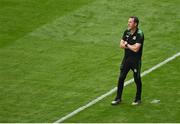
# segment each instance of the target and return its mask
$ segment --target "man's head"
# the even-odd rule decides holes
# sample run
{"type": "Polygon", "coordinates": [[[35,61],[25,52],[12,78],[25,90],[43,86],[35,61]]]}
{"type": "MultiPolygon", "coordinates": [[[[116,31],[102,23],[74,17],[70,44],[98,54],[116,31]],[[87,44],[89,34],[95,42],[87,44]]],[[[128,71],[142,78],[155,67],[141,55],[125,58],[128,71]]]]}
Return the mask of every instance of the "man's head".
{"type": "Polygon", "coordinates": [[[128,29],[134,29],[138,27],[139,21],[138,17],[134,16],[131,16],[128,21],[128,29]]]}

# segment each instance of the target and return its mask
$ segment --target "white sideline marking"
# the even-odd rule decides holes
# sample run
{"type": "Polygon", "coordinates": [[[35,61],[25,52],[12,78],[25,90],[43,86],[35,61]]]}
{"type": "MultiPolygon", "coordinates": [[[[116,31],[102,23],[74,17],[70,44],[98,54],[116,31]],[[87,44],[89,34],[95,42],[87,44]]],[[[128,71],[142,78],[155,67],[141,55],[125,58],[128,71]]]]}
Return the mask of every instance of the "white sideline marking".
{"type": "MultiPolygon", "coordinates": [[[[85,109],[93,105],[101,100],[106,97],[110,95],[116,91],[117,89],[117,87],[116,87],[112,89],[106,93],[93,100],[87,104],[77,109],[72,112],[61,118],[55,122],[53,123],[60,123],[73,116],[85,109]]],[[[146,75],[156,69],[169,62],[179,56],[180,56],[180,52],[179,52],[174,55],[168,58],[162,62],[145,71],[141,74],[141,78],[142,77],[146,75]]],[[[124,83],[124,86],[126,86],[133,82],[133,79],[131,79],[127,81],[124,83]]]]}

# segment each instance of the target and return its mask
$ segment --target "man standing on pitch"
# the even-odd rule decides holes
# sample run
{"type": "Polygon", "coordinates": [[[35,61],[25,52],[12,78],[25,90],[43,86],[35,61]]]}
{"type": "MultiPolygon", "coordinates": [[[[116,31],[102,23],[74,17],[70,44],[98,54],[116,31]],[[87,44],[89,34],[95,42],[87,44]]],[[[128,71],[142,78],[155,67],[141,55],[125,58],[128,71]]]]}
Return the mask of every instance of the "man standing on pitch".
{"type": "Polygon", "coordinates": [[[122,93],[124,85],[124,81],[126,77],[126,76],[130,69],[133,71],[134,80],[136,84],[137,89],[136,96],[132,105],[137,105],[141,103],[141,99],[142,85],[140,73],[141,69],[141,60],[142,52],[143,48],[144,36],[143,32],[138,28],[139,20],[137,17],[133,16],[129,18],[128,23],[128,28],[124,33],[121,41],[120,42],[120,48],[124,49],[125,53],[124,57],[121,64],[120,70],[120,74],[119,78],[118,83],[117,95],[114,101],[112,101],[111,105],[116,105],[120,103],[121,101],[122,93]]]}

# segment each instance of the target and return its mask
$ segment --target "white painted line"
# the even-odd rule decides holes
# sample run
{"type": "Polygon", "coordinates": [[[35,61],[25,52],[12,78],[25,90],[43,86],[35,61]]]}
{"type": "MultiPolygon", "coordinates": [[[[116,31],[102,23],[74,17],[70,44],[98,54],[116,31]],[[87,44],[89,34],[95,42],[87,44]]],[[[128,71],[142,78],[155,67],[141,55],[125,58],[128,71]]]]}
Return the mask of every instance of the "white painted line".
{"type": "MultiPolygon", "coordinates": [[[[55,122],[53,123],[60,123],[73,116],[85,109],[93,105],[101,100],[106,97],[110,95],[116,91],[117,89],[117,87],[116,87],[112,89],[106,93],[93,100],[87,104],[77,109],[72,112],[61,118],[55,122]]],[[[167,63],[171,61],[177,57],[180,56],[180,52],[177,53],[171,57],[170,57],[162,62],[145,71],[141,74],[141,78],[142,77],[146,75],[156,69],[167,63]]],[[[124,83],[124,86],[126,86],[133,82],[134,80],[135,79],[131,79],[129,80],[124,83]]]]}
{"type": "Polygon", "coordinates": [[[159,99],[155,99],[150,102],[152,104],[156,104],[160,102],[160,100],[159,99]]]}

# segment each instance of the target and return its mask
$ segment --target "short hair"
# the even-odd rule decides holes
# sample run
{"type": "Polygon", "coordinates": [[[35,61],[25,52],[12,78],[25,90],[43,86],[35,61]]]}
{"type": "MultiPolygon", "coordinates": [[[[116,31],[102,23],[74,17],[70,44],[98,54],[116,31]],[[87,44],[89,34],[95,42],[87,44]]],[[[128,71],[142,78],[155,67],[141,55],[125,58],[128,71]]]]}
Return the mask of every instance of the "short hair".
{"type": "Polygon", "coordinates": [[[134,16],[129,17],[132,18],[133,18],[135,23],[137,23],[137,27],[138,27],[139,21],[138,17],[134,16]]]}

